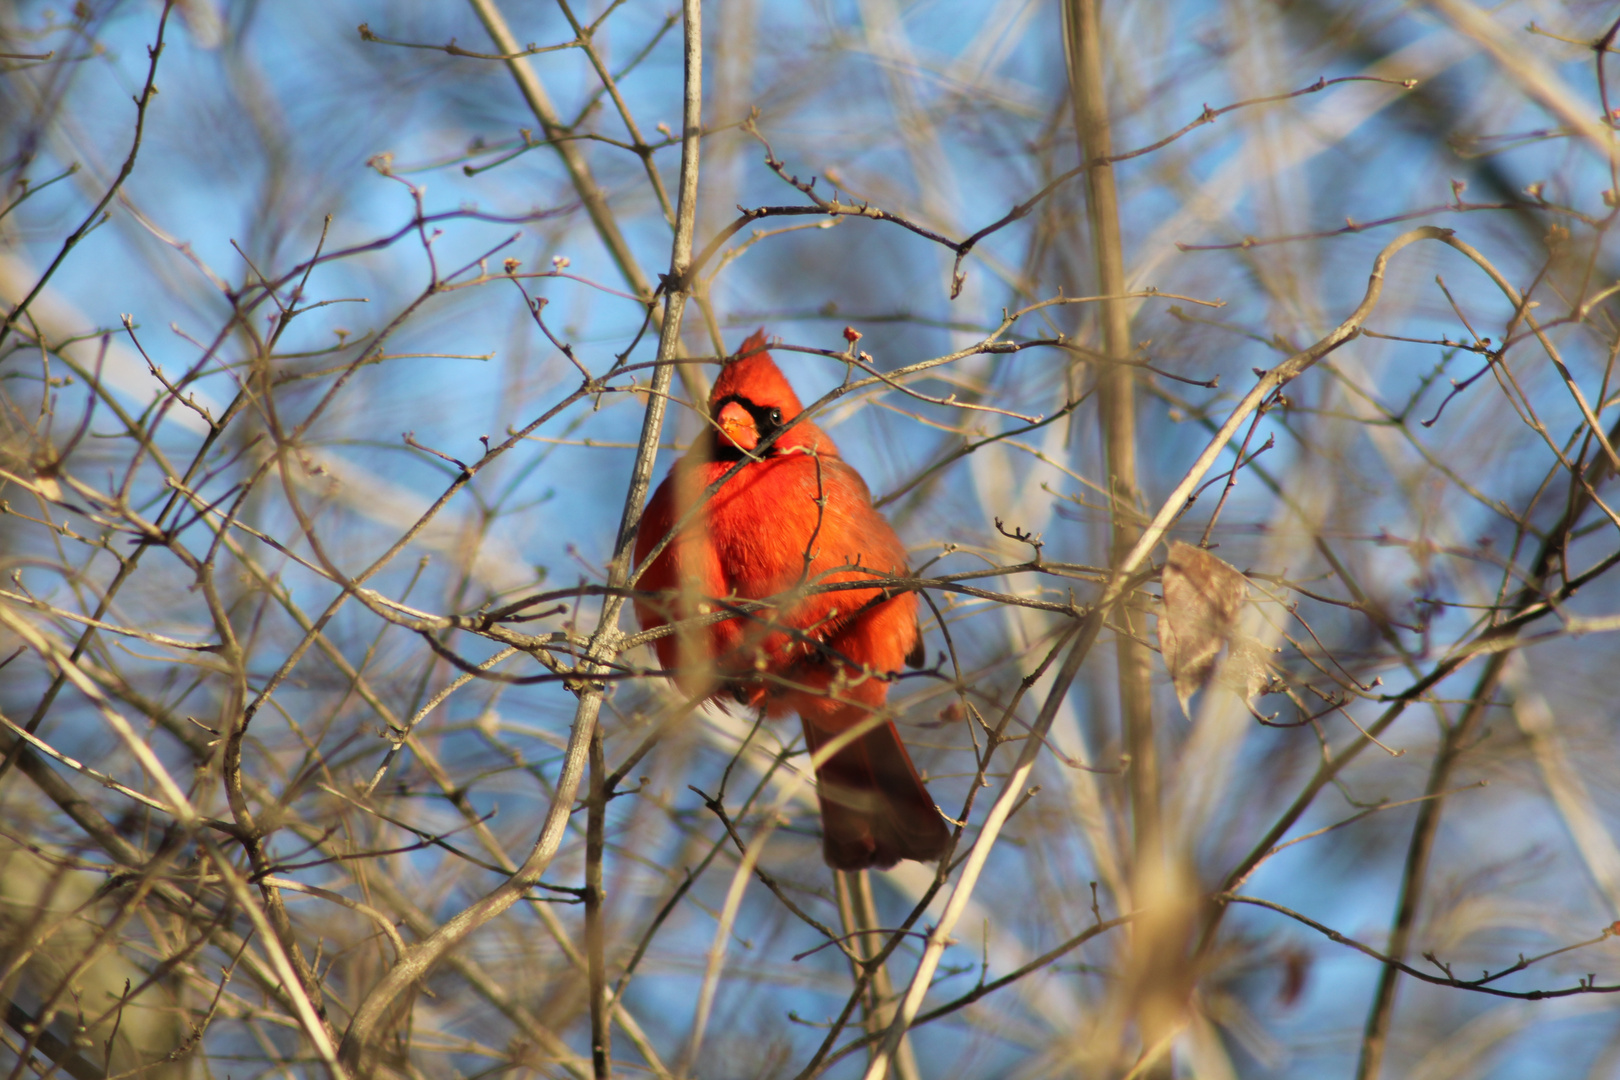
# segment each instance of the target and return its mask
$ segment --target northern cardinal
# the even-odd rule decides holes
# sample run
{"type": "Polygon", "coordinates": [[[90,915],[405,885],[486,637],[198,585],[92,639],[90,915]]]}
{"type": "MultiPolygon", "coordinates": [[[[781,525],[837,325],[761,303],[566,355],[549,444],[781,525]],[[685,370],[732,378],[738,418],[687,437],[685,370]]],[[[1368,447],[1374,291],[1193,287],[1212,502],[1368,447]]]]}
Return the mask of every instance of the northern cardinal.
{"type": "MultiPolygon", "coordinates": [[[[768,598],[816,584],[906,573],[906,551],[892,528],[872,506],[867,486],[825,433],[806,419],[781,431],[802,413],[802,404],[768,353],[761,329],[723,367],[708,402],[713,425],[675,466],[648,503],[635,546],[638,567],[712,484],[740,461],[742,466],[644,570],[634,608],[644,629],[721,610],[727,602],[768,598]]],[[[684,691],[731,696],[774,717],[798,713],[811,752],[857,724],[868,723],[887,697],[887,675],[924,660],[915,596],[873,588],[803,594],[779,608],[758,610],[655,641],[659,660],[684,691]]],[[[903,858],[928,862],[942,856],[950,834],[892,724],[885,719],[833,756],[817,770],[826,862],[836,869],[888,868],[903,858]]]]}

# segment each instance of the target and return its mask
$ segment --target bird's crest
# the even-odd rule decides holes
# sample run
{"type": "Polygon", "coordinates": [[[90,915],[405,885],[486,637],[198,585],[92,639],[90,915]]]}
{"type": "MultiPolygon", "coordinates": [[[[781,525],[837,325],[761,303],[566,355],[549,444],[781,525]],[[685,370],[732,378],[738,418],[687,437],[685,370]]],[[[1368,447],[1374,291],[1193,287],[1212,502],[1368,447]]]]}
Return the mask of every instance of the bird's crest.
{"type": "Polygon", "coordinates": [[[732,395],[762,406],[773,406],[782,410],[784,420],[790,420],[802,411],[800,400],[766,349],[769,342],[764,328],[759,328],[744,341],[736,354],[726,360],[712,390],[710,401],[711,407],[732,395]]]}

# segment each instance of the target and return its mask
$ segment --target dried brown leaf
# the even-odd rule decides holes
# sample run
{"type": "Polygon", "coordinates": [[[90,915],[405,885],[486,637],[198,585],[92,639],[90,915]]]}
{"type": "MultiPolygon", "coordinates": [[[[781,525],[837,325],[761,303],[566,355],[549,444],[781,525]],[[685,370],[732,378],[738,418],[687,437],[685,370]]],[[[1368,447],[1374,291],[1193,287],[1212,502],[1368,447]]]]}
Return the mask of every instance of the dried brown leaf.
{"type": "Polygon", "coordinates": [[[1263,680],[1263,666],[1237,628],[1247,597],[1247,582],[1243,575],[1221,559],[1194,545],[1174,542],[1162,574],[1164,609],[1157,626],[1164,660],[1184,713],[1193,693],[1205,686],[1214,674],[1223,646],[1233,658],[1242,658],[1244,671],[1236,673],[1249,693],[1263,680]]]}

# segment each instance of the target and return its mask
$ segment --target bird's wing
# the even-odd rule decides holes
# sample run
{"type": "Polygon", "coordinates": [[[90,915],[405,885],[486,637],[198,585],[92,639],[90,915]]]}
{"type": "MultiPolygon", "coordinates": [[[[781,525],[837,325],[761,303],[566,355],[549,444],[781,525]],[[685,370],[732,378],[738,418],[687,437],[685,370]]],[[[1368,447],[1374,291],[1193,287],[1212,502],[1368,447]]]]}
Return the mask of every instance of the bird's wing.
{"type": "MultiPolygon", "coordinates": [[[[650,629],[699,614],[702,606],[730,592],[716,547],[700,516],[656,555],[638,580],[634,604],[639,624],[650,629]]],[[[682,506],[690,503],[693,494],[682,489],[696,484],[695,492],[703,490],[702,474],[685,474],[678,464],[649,500],[636,537],[635,562],[639,568],[682,516],[682,506]]],[[[667,669],[678,665],[677,638],[672,635],[654,641],[660,661],[667,669]]],[[[718,628],[712,627],[698,639],[711,657],[719,651],[712,639],[718,628]]]]}

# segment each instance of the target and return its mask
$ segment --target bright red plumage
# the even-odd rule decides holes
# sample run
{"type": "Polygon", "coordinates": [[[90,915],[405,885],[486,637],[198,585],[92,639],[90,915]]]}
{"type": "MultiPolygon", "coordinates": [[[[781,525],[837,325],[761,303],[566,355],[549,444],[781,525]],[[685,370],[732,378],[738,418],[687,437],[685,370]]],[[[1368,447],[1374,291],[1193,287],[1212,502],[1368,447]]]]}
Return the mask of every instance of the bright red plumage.
{"type": "MultiPolygon", "coordinates": [[[[767,352],[762,329],[724,366],[711,394],[710,409],[715,424],[675,466],[648,503],[635,547],[638,567],[706,488],[741,460],[751,457],[644,571],[637,588],[655,595],[634,604],[642,627],[655,627],[717,609],[724,599],[765,599],[806,584],[865,579],[859,571],[828,572],[854,564],[884,575],[906,573],[906,551],[888,522],[874,509],[863,478],[841,459],[831,439],[807,419],[793,425],[758,455],[744,453],[802,412],[801,403],[767,352]]],[[[660,661],[687,693],[733,694],[773,716],[798,713],[811,751],[869,717],[886,699],[888,682],[865,674],[888,675],[922,654],[914,593],[884,597],[878,588],[806,595],[779,611],[764,610],[655,641],[660,661]]],[[[940,857],[950,836],[944,821],[923,785],[892,723],[884,722],[832,757],[818,772],[826,860],[835,868],[851,870],[940,857]]]]}

